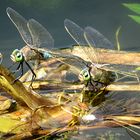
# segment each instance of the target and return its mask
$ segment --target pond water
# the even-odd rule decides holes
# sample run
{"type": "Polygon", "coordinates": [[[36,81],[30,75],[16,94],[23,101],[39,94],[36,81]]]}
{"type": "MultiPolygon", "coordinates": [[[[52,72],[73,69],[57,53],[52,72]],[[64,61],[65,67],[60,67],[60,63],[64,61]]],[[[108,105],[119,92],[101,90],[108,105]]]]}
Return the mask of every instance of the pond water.
{"type": "MultiPolygon", "coordinates": [[[[127,14],[134,14],[124,7],[121,3],[136,3],[140,2],[139,0],[99,0],[73,0],[69,1],[61,0],[41,0],[43,1],[35,0],[19,0],[21,1],[13,0],[4,0],[0,2],[0,51],[4,57],[3,65],[10,66],[11,62],[10,57],[11,52],[16,48],[20,49],[25,44],[21,38],[15,27],[9,19],[6,13],[6,7],[10,7],[14,9],[26,18],[28,19],[33,18],[35,19],[48,29],[48,30],[52,35],[55,41],[55,46],[60,48],[75,44],[75,43],[65,30],[63,20],[67,18],[75,22],[82,27],[91,26],[98,30],[106,36],[112,43],[116,44],[115,39],[115,33],[118,27],[121,26],[121,31],[119,36],[119,40],[121,45],[122,50],[140,51],[140,26],[129,18],[127,14]]],[[[129,134],[128,136],[125,130],[124,134],[127,135],[125,139],[130,139],[129,134]]],[[[114,132],[121,131],[119,129],[114,132]]]]}

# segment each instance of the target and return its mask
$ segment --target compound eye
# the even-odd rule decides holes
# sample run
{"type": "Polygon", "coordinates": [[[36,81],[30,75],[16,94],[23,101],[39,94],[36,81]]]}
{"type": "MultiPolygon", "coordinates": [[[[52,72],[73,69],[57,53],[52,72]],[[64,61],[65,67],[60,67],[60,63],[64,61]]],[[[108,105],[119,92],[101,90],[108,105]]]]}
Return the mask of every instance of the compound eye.
{"type": "Polygon", "coordinates": [[[16,61],[18,62],[22,62],[23,60],[23,54],[20,52],[19,51],[16,55],[16,61]]]}
{"type": "Polygon", "coordinates": [[[84,69],[80,72],[79,77],[82,81],[85,80],[83,81],[88,81],[90,78],[89,70],[87,69],[88,68],[84,69]]]}
{"type": "Polygon", "coordinates": [[[83,77],[84,75],[84,80],[87,81],[91,78],[90,77],[89,71],[85,71],[83,77]]]}
{"type": "Polygon", "coordinates": [[[21,58],[22,56],[22,54],[21,53],[17,53],[16,57],[17,55],[17,58],[21,58]]]}
{"type": "Polygon", "coordinates": [[[17,49],[16,49],[12,52],[11,57],[12,61],[16,62],[20,62],[24,61],[24,57],[21,51],[17,49]]]}

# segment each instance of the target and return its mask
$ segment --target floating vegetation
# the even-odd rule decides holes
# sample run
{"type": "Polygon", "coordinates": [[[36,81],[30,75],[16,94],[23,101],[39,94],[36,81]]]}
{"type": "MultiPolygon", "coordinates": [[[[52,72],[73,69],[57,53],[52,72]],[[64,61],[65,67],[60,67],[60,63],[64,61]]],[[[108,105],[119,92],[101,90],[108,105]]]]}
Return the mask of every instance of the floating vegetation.
{"type": "MultiPolygon", "coordinates": [[[[114,46],[107,38],[94,28],[90,27],[86,27],[83,29],[78,25],[72,21],[67,19],[64,21],[64,25],[67,31],[74,40],[76,41],[77,45],[70,48],[62,49],[53,49],[54,41],[48,30],[38,22],[33,19],[27,20],[14,10],[10,8],[7,8],[7,14],[18,30],[22,38],[27,45],[19,50],[17,48],[12,52],[11,57],[12,61],[18,65],[17,70],[13,72],[0,64],[0,85],[2,94],[0,97],[0,125],[1,139],[82,139],[117,139],[130,138],[132,137],[138,139],[140,136],[140,129],[138,125],[140,122],[140,95],[139,72],[140,54],[137,52],[133,52],[119,51],[119,46],[117,50],[113,50],[114,46]],[[23,69],[24,63],[28,66],[29,70],[27,73],[23,74],[23,69]],[[21,74],[17,79],[13,74],[20,70],[21,70],[21,74]]],[[[119,44],[118,39],[117,42],[119,44]]]]}

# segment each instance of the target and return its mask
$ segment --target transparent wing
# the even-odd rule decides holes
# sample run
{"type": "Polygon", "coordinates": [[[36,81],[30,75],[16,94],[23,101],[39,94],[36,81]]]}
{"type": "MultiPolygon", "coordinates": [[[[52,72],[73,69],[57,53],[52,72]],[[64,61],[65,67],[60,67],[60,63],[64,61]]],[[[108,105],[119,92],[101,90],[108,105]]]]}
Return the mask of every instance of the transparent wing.
{"type": "Polygon", "coordinates": [[[90,61],[92,60],[91,57],[93,58],[93,53],[94,55],[94,59],[97,63],[98,61],[98,57],[97,59],[96,54],[93,47],[92,50],[94,51],[90,52],[87,50],[82,48],[86,45],[87,47],[87,43],[84,36],[84,30],[82,28],[72,21],[68,19],[65,19],[64,24],[66,30],[75,41],[79,46],[78,48],[81,53],[86,55],[88,59],[88,61],[92,62],[90,61]]]}
{"type": "Polygon", "coordinates": [[[72,21],[68,19],[65,19],[64,22],[64,26],[66,30],[75,41],[78,45],[85,45],[88,43],[85,41],[84,34],[84,30],[82,28],[72,21]]]}
{"type": "Polygon", "coordinates": [[[27,26],[27,22],[25,18],[23,17],[18,13],[14,10],[12,8],[8,7],[6,10],[7,14],[10,19],[14,24],[18,30],[22,38],[27,45],[30,46],[32,45],[32,39],[29,31],[27,26]]]}
{"type": "Polygon", "coordinates": [[[41,48],[47,47],[48,49],[52,49],[54,45],[54,40],[50,33],[48,32],[46,28],[43,27],[40,23],[33,19],[30,19],[27,24],[29,30],[32,37],[34,47],[43,47],[41,48]]]}
{"type": "Polygon", "coordinates": [[[56,54],[52,53],[51,54],[52,56],[56,58],[60,61],[62,61],[62,62],[67,64],[71,66],[74,70],[76,74],[78,74],[84,69],[88,67],[89,63],[85,61],[81,58],[77,56],[73,55],[71,55],[65,54],[67,55],[63,54],[58,54],[54,53],[56,54]]]}
{"type": "MultiPolygon", "coordinates": [[[[93,48],[94,45],[96,44],[97,47],[101,47],[99,46],[106,48],[112,48],[113,46],[108,39],[106,39],[103,35],[93,28],[91,27],[86,27],[84,31],[84,35],[87,42],[90,47],[93,48]]],[[[107,65],[104,66],[106,67],[102,67],[107,70],[116,72],[117,73],[129,76],[136,77],[137,79],[138,75],[136,70],[135,72],[136,66],[125,65],[109,64],[107,65]]],[[[98,54],[98,58],[100,61],[100,56],[97,52],[96,55],[98,54]]]]}
{"type": "Polygon", "coordinates": [[[105,36],[95,29],[91,27],[90,28],[89,26],[85,28],[84,31],[86,37],[90,45],[90,46],[94,46],[95,47],[96,46],[98,48],[102,48],[113,49],[114,47],[114,46],[105,36]]]}
{"type": "Polygon", "coordinates": [[[139,66],[129,65],[123,65],[119,64],[121,65],[117,64],[108,64],[110,65],[103,66],[103,70],[104,69],[108,71],[112,71],[115,72],[119,74],[121,74],[125,76],[135,78],[139,81],[140,74],[138,70],[137,72],[137,67],[139,66]]]}
{"type": "Polygon", "coordinates": [[[94,48],[94,51],[93,49],[94,47],[99,48],[106,48],[110,49],[108,48],[113,48],[113,44],[98,31],[95,29],[91,27],[86,27],[84,30],[84,36],[88,44],[92,51],[93,50],[92,52],[94,52],[91,56],[92,58],[90,59],[94,60],[93,56],[93,54],[95,58],[96,55],[96,60],[97,59],[99,63],[101,59],[100,60],[100,55],[98,53],[94,48]],[[96,53],[96,54],[95,56],[95,51],[96,53]]]}

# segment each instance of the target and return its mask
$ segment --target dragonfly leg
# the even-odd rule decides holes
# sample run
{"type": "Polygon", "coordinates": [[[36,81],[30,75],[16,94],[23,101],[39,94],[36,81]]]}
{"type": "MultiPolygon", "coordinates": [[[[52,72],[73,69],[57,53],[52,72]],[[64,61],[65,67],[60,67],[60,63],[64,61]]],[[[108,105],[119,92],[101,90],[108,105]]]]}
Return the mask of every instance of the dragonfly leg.
{"type": "Polygon", "coordinates": [[[36,76],[35,72],[33,70],[29,64],[27,64],[29,63],[25,61],[26,64],[31,71],[33,75],[31,81],[31,83],[29,87],[30,87],[34,88],[32,86],[34,79],[35,81],[36,76]]]}
{"type": "Polygon", "coordinates": [[[95,81],[92,79],[90,79],[89,84],[93,87],[91,88],[94,92],[98,92],[99,91],[101,87],[106,86],[105,83],[99,81],[95,81]]]}
{"type": "Polygon", "coordinates": [[[23,64],[23,62],[21,62],[20,64],[19,62],[18,68],[17,66],[16,70],[12,71],[12,74],[14,74],[19,71],[20,71],[20,68],[22,71],[22,68],[21,68],[23,64]]]}
{"type": "Polygon", "coordinates": [[[31,79],[30,88],[31,86],[33,90],[33,86],[32,86],[34,79],[35,81],[36,75],[33,71],[32,81],[31,79]]]}
{"type": "Polygon", "coordinates": [[[98,86],[98,83],[97,83],[91,79],[90,80],[89,82],[92,87],[95,93],[96,92],[99,90],[97,86],[98,86]]]}
{"type": "MultiPolygon", "coordinates": [[[[19,67],[18,65],[17,70],[18,72],[21,68],[21,73],[13,82],[13,84],[23,76],[23,62],[20,62],[19,67]]],[[[16,72],[16,71],[15,70],[15,72],[16,72]]]]}

